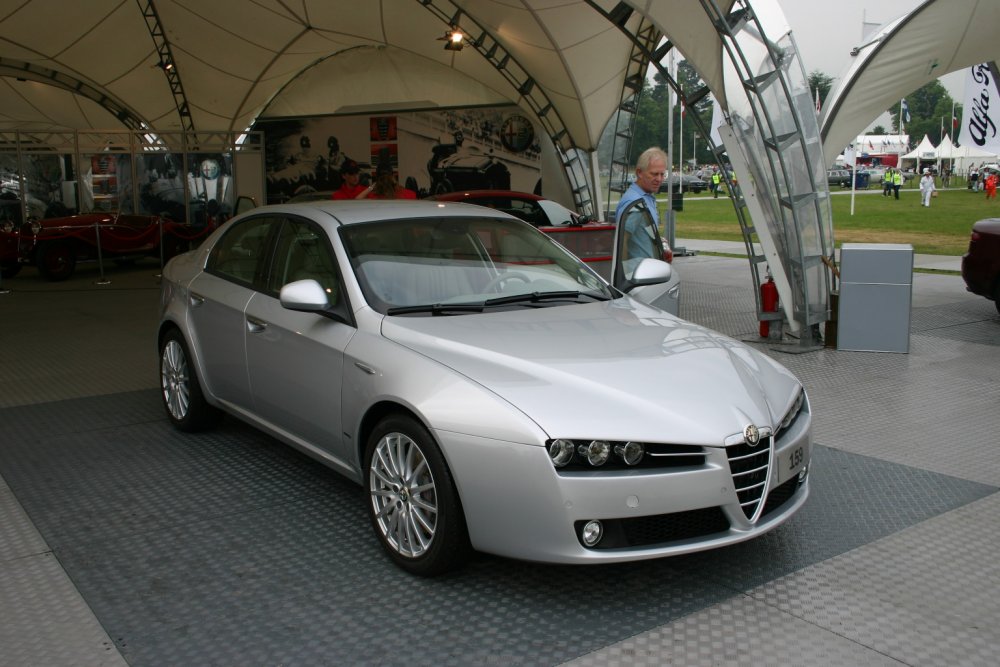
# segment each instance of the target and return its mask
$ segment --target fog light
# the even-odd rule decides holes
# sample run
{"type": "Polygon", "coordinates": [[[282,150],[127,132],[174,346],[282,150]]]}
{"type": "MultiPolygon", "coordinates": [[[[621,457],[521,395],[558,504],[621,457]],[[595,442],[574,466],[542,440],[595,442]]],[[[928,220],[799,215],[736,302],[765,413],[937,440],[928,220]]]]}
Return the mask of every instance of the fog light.
{"type": "Polygon", "coordinates": [[[614,449],[615,453],[629,466],[637,465],[642,459],[644,455],[644,447],[641,443],[633,442],[628,442],[624,445],[616,445],[614,449]]]}
{"type": "Polygon", "coordinates": [[[806,466],[798,473],[798,483],[801,484],[805,481],[808,474],[808,466],[806,466]]]}
{"type": "Polygon", "coordinates": [[[562,439],[552,441],[548,448],[548,452],[553,463],[557,468],[563,467],[571,461],[574,453],[574,446],[571,441],[562,439]]]}
{"type": "Polygon", "coordinates": [[[610,443],[606,441],[601,441],[595,440],[586,445],[581,445],[578,451],[581,456],[585,457],[590,465],[595,467],[602,466],[609,458],[611,451],[610,443]]]}
{"type": "Polygon", "coordinates": [[[586,523],[582,530],[582,540],[585,546],[592,547],[596,545],[601,539],[603,535],[603,527],[600,521],[592,520],[586,523]]]}

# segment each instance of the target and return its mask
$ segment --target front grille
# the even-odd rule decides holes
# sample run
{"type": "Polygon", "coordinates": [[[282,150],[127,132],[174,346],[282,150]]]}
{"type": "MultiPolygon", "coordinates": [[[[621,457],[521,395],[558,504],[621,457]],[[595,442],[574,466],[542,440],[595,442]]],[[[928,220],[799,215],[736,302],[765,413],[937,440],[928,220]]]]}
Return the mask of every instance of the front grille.
{"type": "MultiPolygon", "coordinates": [[[[698,538],[729,531],[730,525],[720,507],[714,507],[660,515],[604,521],[605,536],[594,549],[607,549],[661,545],[677,541],[698,538]]],[[[578,521],[576,527],[578,537],[586,521],[578,521]]]]}
{"type": "Polygon", "coordinates": [[[745,443],[741,443],[729,446],[726,449],[735,488],[743,512],[748,519],[753,518],[763,497],[766,487],[772,442],[770,437],[761,439],[757,446],[751,447],[745,443]]]}

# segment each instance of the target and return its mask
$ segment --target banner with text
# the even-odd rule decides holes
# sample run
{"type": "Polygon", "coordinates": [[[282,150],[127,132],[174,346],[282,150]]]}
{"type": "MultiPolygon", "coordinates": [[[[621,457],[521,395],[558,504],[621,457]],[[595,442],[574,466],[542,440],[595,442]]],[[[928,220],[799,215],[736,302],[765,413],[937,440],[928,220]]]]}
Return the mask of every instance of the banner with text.
{"type": "Polygon", "coordinates": [[[978,64],[968,69],[965,91],[965,104],[962,115],[962,125],[959,137],[959,144],[964,147],[974,147],[991,154],[1000,154],[1000,133],[998,133],[998,122],[1000,122],[1000,88],[998,88],[998,70],[995,62],[978,64]]]}

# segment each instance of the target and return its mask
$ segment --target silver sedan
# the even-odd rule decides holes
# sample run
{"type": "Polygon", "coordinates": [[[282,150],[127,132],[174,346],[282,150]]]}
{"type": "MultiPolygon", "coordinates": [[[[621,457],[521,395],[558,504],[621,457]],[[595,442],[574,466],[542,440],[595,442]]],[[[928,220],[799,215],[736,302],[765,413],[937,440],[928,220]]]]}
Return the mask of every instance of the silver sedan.
{"type": "Polygon", "coordinates": [[[373,531],[393,562],[415,574],[432,575],[459,567],[472,549],[520,559],[558,563],[609,563],[692,552],[750,539],[780,525],[800,508],[807,498],[811,434],[810,406],[800,382],[771,358],[733,340],[647,305],[623,291],[669,282],[671,266],[657,259],[629,260],[622,244],[615,288],[545,234],[506,214],[459,203],[363,201],[306,203],[259,208],[233,219],[214,232],[200,248],[174,259],[165,267],[158,341],[164,407],[171,421],[183,432],[206,428],[224,411],[297,448],[364,486],[373,531]]]}

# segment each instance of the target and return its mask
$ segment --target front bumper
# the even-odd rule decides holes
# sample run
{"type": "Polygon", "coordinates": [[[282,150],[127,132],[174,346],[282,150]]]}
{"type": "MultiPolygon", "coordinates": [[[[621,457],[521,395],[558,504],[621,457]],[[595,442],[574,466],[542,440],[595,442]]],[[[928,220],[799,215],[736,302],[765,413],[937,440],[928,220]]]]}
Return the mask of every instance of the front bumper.
{"type": "Polygon", "coordinates": [[[605,563],[649,559],[710,549],[751,539],[769,531],[786,521],[804,504],[809,492],[808,472],[811,450],[811,419],[807,412],[770,447],[765,487],[757,505],[740,504],[726,447],[704,447],[704,464],[668,470],[591,471],[558,475],[544,447],[494,441],[443,432],[436,433],[454,474],[464,508],[471,541],[476,550],[519,559],[557,563],[605,563]],[[605,538],[591,549],[583,545],[579,535],[584,522],[599,519],[605,527],[605,538]]]}

